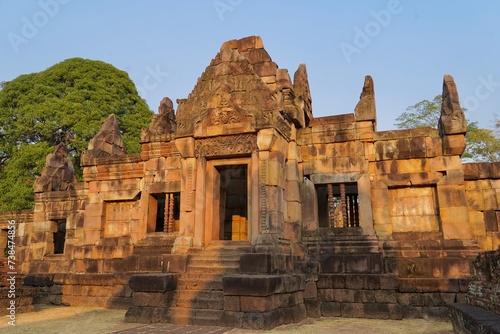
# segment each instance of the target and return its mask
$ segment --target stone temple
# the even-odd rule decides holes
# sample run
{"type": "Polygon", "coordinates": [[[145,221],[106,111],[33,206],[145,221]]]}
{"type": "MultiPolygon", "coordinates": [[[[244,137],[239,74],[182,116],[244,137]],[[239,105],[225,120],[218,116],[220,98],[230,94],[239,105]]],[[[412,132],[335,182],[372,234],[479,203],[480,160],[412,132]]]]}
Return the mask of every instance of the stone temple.
{"type": "Polygon", "coordinates": [[[143,129],[141,154],[126,154],[115,115],[110,115],[81,158],[84,182],[77,182],[65,145],[56,147],[35,183],[35,210],[0,213],[1,243],[7,242],[8,220],[16,220],[16,261],[19,275],[18,302],[28,308],[33,303],[103,306],[128,309],[125,321],[220,325],[264,329],[299,321],[307,317],[333,316],[390,319],[433,317],[448,317],[447,303],[464,302],[473,273],[473,260],[482,252],[495,250],[500,244],[500,163],[463,163],[459,157],[464,153],[466,125],[454,80],[450,75],[444,75],[441,114],[437,127],[377,132],[374,84],[370,76],[365,77],[360,99],[353,113],[314,118],[306,66],[301,64],[294,73],[278,67],[266,51],[259,36],[225,42],[187,98],[177,100],[177,111],[169,98],[164,98],[148,129],[143,129]]]}

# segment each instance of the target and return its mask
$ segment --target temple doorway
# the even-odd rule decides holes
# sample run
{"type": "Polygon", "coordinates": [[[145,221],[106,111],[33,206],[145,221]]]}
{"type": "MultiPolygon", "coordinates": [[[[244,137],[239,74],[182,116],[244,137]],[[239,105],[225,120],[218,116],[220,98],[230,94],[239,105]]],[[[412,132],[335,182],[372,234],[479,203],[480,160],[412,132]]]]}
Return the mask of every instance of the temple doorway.
{"type": "Polygon", "coordinates": [[[213,160],[208,162],[207,166],[205,200],[206,200],[205,223],[205,242],[207,245],[211,241],[234,241],[249,240],[249,178],[248,176],[249,168],[247,163],[241,163],[244,159],[238,159],[236,161],[232,160],[213,160]]]}
{"type": "Polygon", "coordinates": [[[219,236],[220,240],[248,240],[247,230],[248,207],[247,184],[247,165],[229,165],[215,167],[220,175],[220,185],[219,230],[219,236]]]}

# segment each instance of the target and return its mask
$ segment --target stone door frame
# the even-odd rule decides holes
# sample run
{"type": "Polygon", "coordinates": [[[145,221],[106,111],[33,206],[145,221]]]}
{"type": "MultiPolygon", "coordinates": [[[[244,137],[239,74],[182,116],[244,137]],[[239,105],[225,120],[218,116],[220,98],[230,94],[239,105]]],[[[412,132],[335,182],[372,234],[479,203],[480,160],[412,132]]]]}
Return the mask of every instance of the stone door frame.
{"type": "MultiPolygon", "coordinates": [[[[258,170],[254,167],[259,165],[251,162],[256,158],[252,157],[233,158],[221,159],[211,159],[206,161],[205,174],[205,185],[204,208],[205,212],[204,219],[204,245],[207,246],[210,242],[220,240],[220,214],[219,209],[220,197],[220,175],[217,167],[223,166],[240,165],[245,165],[247,169],[247,216],[248,240],[251,241],[254,234],[258,233],[256,218],[258,217],[258,211],[254,208],[258,207],[252,202],[256,202],[258,193],[256,188],[254,180],[258,180],[258,170]]],[[[197,203],[199,206],[201,203],[197,203]]]]}

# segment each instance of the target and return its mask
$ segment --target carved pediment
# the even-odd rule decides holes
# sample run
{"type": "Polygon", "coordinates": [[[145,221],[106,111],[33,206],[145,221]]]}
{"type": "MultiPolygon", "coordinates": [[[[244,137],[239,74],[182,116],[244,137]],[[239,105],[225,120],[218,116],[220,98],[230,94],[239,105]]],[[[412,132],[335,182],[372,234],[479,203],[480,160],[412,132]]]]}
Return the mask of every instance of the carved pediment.
{"type": "Polygon", "coordinates": [[[312,118],[310,94],[305,66],[301,65],[295,74],[293,86],[287,73],[284,85],[283,78],[286,70],[280,69],[271,59],[263,47],[260,37],[253,36],[245,38],[226,42],[199,79],[195,87],[186,100],[178,100],[178,107],[176,115],[177,126],[176,133],[176,138],[192,136],[200,138],[222,135],[234,135],[244,133],[255,133],[264,128],[274,127],[288,134],[290,125],[285,123],[291,121],[298,127],[303,127],[312,118]],[[299,96],[294,94],[294,90],[298,90],[299,96]]]}
{"type": "Polygon", "coordinates": [[[225,43],[217,55],[201,76],[192,92],[186,100],[179,101],[177,116],[177,137],[190,136],[200,137],[254,132],[265,124],[269,125],[274,113],[279,112],[279,102],[276,98],[276,77],[277,65],[273,62],[259,43],[252,43],[253,47],[260,47],[259,52],[255,52],[256,49],[245,49],[236,43],[225,43]]]}

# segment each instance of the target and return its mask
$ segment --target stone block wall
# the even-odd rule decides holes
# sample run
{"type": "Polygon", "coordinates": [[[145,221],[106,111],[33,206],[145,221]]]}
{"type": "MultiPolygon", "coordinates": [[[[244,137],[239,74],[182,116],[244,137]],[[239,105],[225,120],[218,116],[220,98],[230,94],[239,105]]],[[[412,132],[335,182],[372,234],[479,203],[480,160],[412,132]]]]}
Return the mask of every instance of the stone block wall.
{"type": "Polygon", "coordinates": [[[226,324],[237,327],[255,329],[270,329],[280,325],[299,322],[307,316],[306,304],[304,302],[305,281],[303,275],[236,275],[232,276],[224,276],[222,280],[224,296],[224,320],[226,324]]]}
{"type": "Polygon", "coordinates": [[[132,307],[129,308],[125,316],[125,322],[151,323],[162,322],[169,322],[170,318],[169,310],[173,304],[173,300],[177,286],[177,278],[175,274],[165,274],[160,273],[156,274],[135,274],[130,277],[129,285],[132,292],[132,307]]]}
{"type": "Polygon", "coordinates": [[[385,319],[397,320],[407,318],[440,317],[444,319],[448,317],[447,303],[464,301],[467,289],[468,279],[419,279],[400,278],[392,274],[319,274],[316,286],[318,290],[308,295],[312,296],[317,295],[316,299],[311,299],[309,305],[317,305],[318,311],[308,314],[313,315],[362,318],[385,319]]]}
{"type": "Polygon", "coordinates": [[[449,311],[451,322],[456,333],[500,333],[500,293],[499,289],[500,271],[500,247],[495,251],[489,251],[479,254],[473,263],[474,274],[472,279],[469,284],[467,293],[465,297],[465,301],[459,301],[449,305],[449,311]]]}
{"type": "Polygon", "coordinates": [[[343,115],[317,118],[310,122],[310,127],[299,129],[297,132],[297,143],[302,163],[303,175],[347,173],[364,172],[368,171],[368,166],[365,157],[365,145],[360,140],[360,133],[358,130],[358,123],[354,119],[354,114],[347,114],[343,115]]]}
{"type": "Polygon", "coordinates": [[[490,251],[480,254],[473,263],[474,267],[474,279],[470,282],[467,297],[467,301],[470,305],[477,306],[500,315],[500,292],[499,288],[500,278],[500,247],[495,251],[490,251]]]}
{"type": "Polygon", "coordinates": [[[114,308],[128,308],[132,303],[132,292],[129,287],[129,274],[83,274],[59,273],[61,274],[28,275],[23,279],[24,286],[31,287],[37,290],[34,302],[59,305],[72,305],[114,308]]]}
{"type": "Polygon", "coordinates": [[[470,230],[467,213],[462,165],[458,155],[442,155],[442,141],[436,129],[428,128],[417,129],[377,132],[374,139],[375,151],[375,159],[370,164],[370,172],[373,176],[373,183],[372,194],[374,210],[374,227],[378,235],[382,240],[393,239],[393,233],[441,232],[444,239],[471,239],[470,230]]]}
{"type": "Polygon", "coordinates": [[[472,235],[477,240],[482,249],[487,250],[496,250],[500,245],[500,162],[494,163],[472,163],[464,164],[465,194],[472,235]]]}

